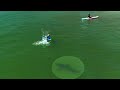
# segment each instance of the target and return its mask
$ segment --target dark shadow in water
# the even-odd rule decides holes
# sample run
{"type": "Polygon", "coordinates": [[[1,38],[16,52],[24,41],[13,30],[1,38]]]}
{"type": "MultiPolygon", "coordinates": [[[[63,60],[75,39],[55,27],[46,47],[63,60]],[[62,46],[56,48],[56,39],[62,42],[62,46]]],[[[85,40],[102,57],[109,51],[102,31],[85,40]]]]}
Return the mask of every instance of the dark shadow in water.
{"type": "Polygon", "coordinates": [[[59,68],[59,70],[64,70],[74,73],[79,73],[80,71],[74,69],[68,64],[64,64],[56,63],[56,64],[59,68]]]}

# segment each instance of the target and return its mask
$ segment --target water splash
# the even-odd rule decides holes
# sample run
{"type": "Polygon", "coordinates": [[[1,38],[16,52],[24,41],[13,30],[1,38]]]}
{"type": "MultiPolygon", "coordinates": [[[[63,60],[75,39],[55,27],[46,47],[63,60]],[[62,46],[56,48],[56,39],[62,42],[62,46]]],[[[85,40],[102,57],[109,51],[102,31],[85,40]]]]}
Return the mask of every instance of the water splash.
{"type": "Polygon", "coordinates": [[[49,46],[50,44],[51,43],[47,41],[47,34],[46,33],[42,31],[43,34],[42,39],[41,41],[37,41],[32,44],[37,46],[39,45],[44,46],[49,46]]]}
{"type": "Polygon", "coordinates": [[[49,46],[50,44],[51,43],[47,41],[47,36],[43,36],[41,41],[37,41],[32,44],[37,46],[40,45],[45,46],[49,46]]]}

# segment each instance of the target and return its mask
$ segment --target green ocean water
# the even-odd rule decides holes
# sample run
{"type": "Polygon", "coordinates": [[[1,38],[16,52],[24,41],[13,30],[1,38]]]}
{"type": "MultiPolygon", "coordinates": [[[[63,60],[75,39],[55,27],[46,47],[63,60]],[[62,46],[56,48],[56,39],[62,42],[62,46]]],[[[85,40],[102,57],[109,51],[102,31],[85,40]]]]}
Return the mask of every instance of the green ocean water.
{"type": "Polygon", "coordinates": [[[32,79],[36,78],[45,79],[56,79],[55,75],[52,72],[52,63],[58,58],[64,56],[73,56],[81,59],[81,60],[84,64],[85,69],[83,74],[78,78],[81,79],[87,79],[116,78],[120,78],[120,12],[118,11],[0,11],[0,78],[21,78],[28,78],[32,79]],[[41,29],[50,33],[52,37],[52,41],[50,46],[44,48],[41,46],[35,46],[31,44],[35,42],[36,41],[41,40],[42,34],[41,29]],[[92,21],[87,21],[81,22],[81,17],[86,17],[89,12],[94,16],[100,16],[100,18],[92,21]]]}

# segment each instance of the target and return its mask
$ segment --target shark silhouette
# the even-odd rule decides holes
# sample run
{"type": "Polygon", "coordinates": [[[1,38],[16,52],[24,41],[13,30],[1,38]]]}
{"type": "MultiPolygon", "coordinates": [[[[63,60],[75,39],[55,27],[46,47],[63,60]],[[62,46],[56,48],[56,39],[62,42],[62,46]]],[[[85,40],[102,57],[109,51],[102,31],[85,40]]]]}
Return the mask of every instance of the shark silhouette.
{"type": "Polygon", "coordinates": [[[66,70],[70,72],[77,73],[81,72],[78,70],[73,69],[69,64],[63,64],[57,63],[55,64],[59,67],[59,71],[61,69],[62,70],[66,70]]]}

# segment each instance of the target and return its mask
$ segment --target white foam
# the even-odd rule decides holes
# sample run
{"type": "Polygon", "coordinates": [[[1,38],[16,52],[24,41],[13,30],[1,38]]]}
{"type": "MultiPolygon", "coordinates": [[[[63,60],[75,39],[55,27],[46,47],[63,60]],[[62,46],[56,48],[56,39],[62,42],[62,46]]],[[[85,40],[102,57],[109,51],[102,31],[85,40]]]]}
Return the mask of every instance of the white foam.
{"type": "Polygon", "coordinates": [[[43,36],[41,41],[34,42],[33,45],[38,45],[49,46],[50,44],[50,42],[47,42],[47,36],[43,36]]]}

